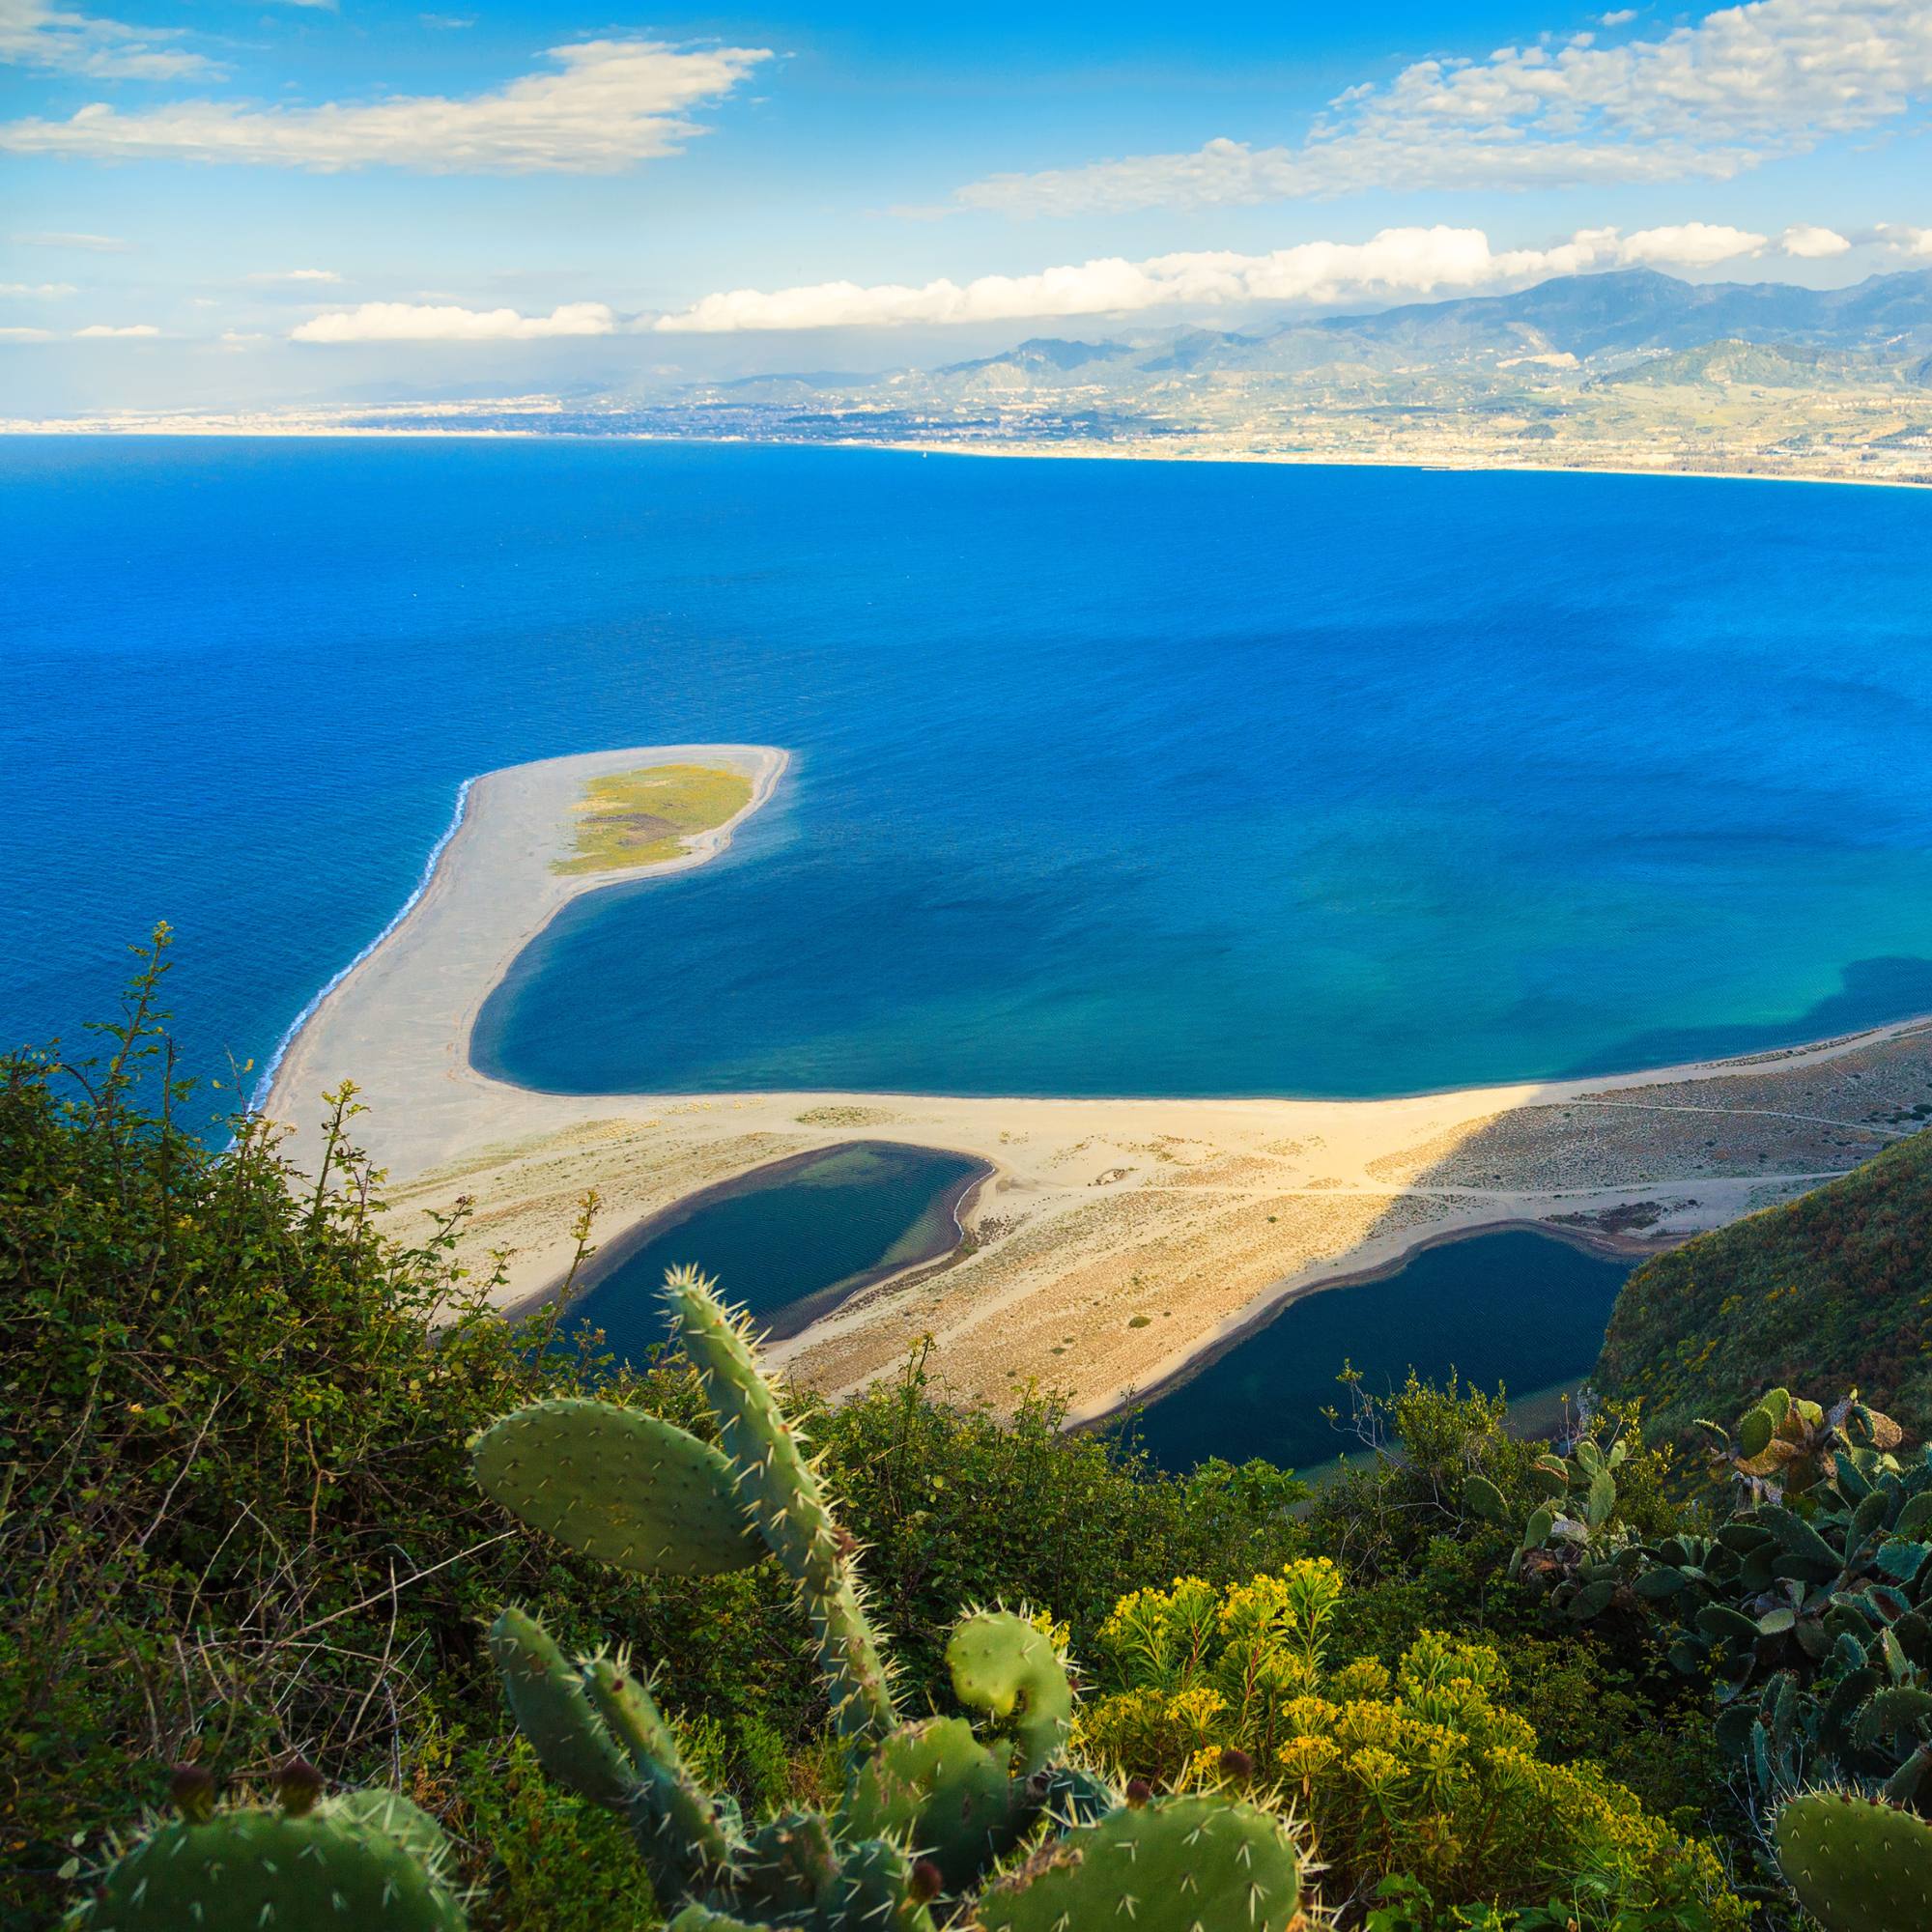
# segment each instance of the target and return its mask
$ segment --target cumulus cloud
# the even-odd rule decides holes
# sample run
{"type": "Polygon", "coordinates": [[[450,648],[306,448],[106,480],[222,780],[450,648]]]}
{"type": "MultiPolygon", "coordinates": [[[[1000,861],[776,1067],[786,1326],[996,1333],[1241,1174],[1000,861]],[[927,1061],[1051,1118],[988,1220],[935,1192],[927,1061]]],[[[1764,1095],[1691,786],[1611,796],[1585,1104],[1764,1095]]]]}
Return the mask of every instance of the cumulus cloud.
{"type": "Polygon", "coordinates": [[[507,307],[484,312],[460,306],[392,302],[367,302],[354,309],[318,316],[291,330],[291,340],[307,343],[331,344],[381,342],[482,342],[611,334],[618,326],[614,311],[599,301],[559,305],[547,316],[525,315],[507,307]]]}
{"type": "Polygon", "coordinates": [[[1599,16],[1599,24],[1605,28],[1613,28],[1627,24],[1636,17],[1637,10],[1634,8],[1626,8],[1605,13],[1599,16]]]}
{"type": "Polygon", "coordinates": [[[144,324],[118,326],[95,324],[73,331],[76,339],[154,338],[160,334],[160,329],[156,326],[144,324]]]}
{"type": "Polygon", "coordinates": [[[44,328],[25,327],[0,327],[0,341],[40,342],[54,339],[54,332],[44,328]]]}
{"type": "Polygon", "coordinates": [[[1855,245],[1851,240],[1832,229],[1808,224],[1795,224],[1783,230],[1778,245],[1785,255],[1799,259],[1828,259],[1847,252],[1855,245]]]}
{"type": "Polygon", "coordinates": [[[946,278],[917,286],[834,282],[773,291],[740,290],[715,294],[647,326],[660,332],[711,332],[990,322],[1122,313],[1172,305],[1215,306],[1252,302],[1327,303],[1512,286],[1610,265],[1651,263],[1703,266],[1761,249],[1767,238],[1745,231],[1695,223],[1623,237],[1614,228],[1586,229],[1550,248],[1495,250],[1482,230],[1442,226],[1386,229],[1363,243],[1311,242],[1256,256],[1217,250],[1171,254],[1138,262],[1110,257],[1017,276],[989,275],[961,284],[946,278]]]}
{"type": "Polygon", "coordinates": [[[957,190],[955,205],[1025,215],[1227,204],[1332,195],[1367,188],[1523,188],[1699,178],[1726,180],[1775,155],[1805,152],[1820,139],[1895,120],[1932,89],[1932,0],[1749,0],[1656,38],[1599,47],[1590,35],[1496,49],[1482,59],[1434,58],[1410,64],[1385,83],[1365,83],[1339,95],[1297,146],[1257,147],[1223,137],[1190,153],[1144,155],[1043,173],[996,175],[957,190]]]}
{"type": "Polygon", "coordinates": [[[204,56],[172,43],[184,38],[178,29],[134,26],[48,5],[46,0],[0,0],[0,62],[104,79],[179,79],[215,76],[223,70],[204,56]]]}
{"type": "Polygon", "coordinates": [[[298,284],[339,284],[344,278],[334,271],[313,269],[297,269],[277,271],[259,271],[246,277],[250,282],[268,284],[285,283],[298,284]]]}
{"type": "Polygon", "coordinates": [[[1640,231],[1621,240],[1616,258],[1623,264],[1634,266],[1702,268],[1760,252],[1767,242],[1765,236],[1723,225],[1693,222],[1640,231]]]}
{"type": "Polygon", "coordinates": [[[613,172],[639,161],[674,153],[703,130],[688,110],[728,95],[771,52],[742,47],[677,47],[661,42],[597,40],[549,49],[555,71],[525,75],[493,92],[461,99],[434,96],[400,97],[372,102],[264,107],[203,99],[124,113],[106,103],[92,103],[66,120],[23,119],[0,125],[0,150],[126,158],[150,157],[290,166],[330,173],[379,163],[431,173],[613,172]]]}
{"type": "Polygon", "coordinates": [[[32,284],[16,282],[0,283],[0,297],[51,298],[71,296],[78,292],[75,285],[68,283],[49,283],[32,284]]]}

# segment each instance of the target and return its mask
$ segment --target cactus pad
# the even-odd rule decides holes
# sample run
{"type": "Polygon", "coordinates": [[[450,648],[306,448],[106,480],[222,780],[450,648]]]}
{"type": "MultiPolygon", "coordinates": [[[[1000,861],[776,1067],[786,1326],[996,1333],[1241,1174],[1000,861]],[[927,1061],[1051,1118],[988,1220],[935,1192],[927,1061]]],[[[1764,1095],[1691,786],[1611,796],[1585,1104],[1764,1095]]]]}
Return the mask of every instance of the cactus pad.
{"type": "Polygon", "coordinates": [[[402,1839],[320,1808],[304,1817],[253,1806],[218,1811],[203,1822],[175,1818],[159,1826],[115,1861],[84,1921],[91,1932],[181,1932],[193,1926],[209,1932],[364,1928],[369,1932],[462,1932],[466,1918],[455,1894],[432,1866],[417,1860],[402,1839]]]}
{"type": "Polygon", "coordinates": [[[351,1790],[324,1800],[316,1808],[319,1817],[335,1819],[358,1830],[380,1832],[402,1845],[425,1865],[440,1866],[450,1857],[448,1841],[439,1822],[404,1795],[384,1789],[365,1788],[351,1790]]]}
{"type": "Polygon", "coordinates": [[[1806,1910],[1831,1932],[1921,1932],[1932,1923],[1932,1825],[1916,1815],[1844,1792],[1812,1792],[1786,1804],[1777,1813],[1774,1830],[1779,1866],[1806,1910]]]}
{"type": "Polygon", "coordinates": [[[581,1676],[536,1620],[513,1606],[504,1610],[492,1627],[488,1640],[516,1720],[546,1773],[583,1799],[612,1806],[627,1804],[638,1780],[625,1753],[590,1701],[581,1676]]]}
{"type": "Polygon", "coordinates": [[[700,1904],[691,1903],[668,1923],[667,1932],[802,1932],[798,1927],[769,1927],[757,1925],[724,1913],[713,1911],[700,1904]]]}
{"type": "Polygon", "coordinates": [[[469,1444],[475,1474],[484,1492],[533,1527],[546,1531],[582,1554],[634,1571],[689,1576],[717,1574],[748,1567],[761,1553],[734,1490],[732,1470],[719,1451],[662,1419],[597,1400],[571,1398],[531,1404],[481,1431],[469,1444]]]}
{"type": "Polygon", "coordinates": [[[747,1320],[724,1310],[705,1278],[690,1267],[667,1275],[665,1299],[719,1423],[722,1445],[737,1475],[738,1494],[751,1511],[770,1549],[795,1579],[814,1635],[820,1667],[829,1684],[834,1726],[842,1738],[883,1738],[897,1725],[888,1674],[865,1608],[855,1564],[856,1543],[834,1520],[823,1488],[777,1397],[759,1369],[747,1320]]]}
{"type": "Polygon", "coordinates": [[[818,1920],[835,1896],[840,1861],[829,1821],[817,1813],[798,1811],[772,1818],[752,1833],[742,1857],[730,1903],[760,1923],[818,1920]]]}
{"type": "Polygon", "coordinates": [[[1010,1849],[1030,1807],[1017,1804],[1007,1772],[962,1719],[943,1717],[895,1733],[855,1771],[840,1815],[843,1833],[860,1839],[892,1837],[935,1863],[948,1890],[965,1890],[994,1860],[1010,1849]]]}
{"type": "Polygon", "coordinates": [[[1006,1611],[980,1611],[964,1616],[954,1628],[946,1655],[955,1695],[965,1708],[988,1715],[997,1730],[1016,1741],[1014,1772],[1024,1777],[1042,1768],[1061,1751],[1071,1726],[1072,1695],[1065,1668],[1050,1638],[1024,1618],[1006,1611]]]}
{"type": "Polygon", "coordinates": [[[826,1925],[852,1932],[935,1932],[933,1920],[921,1892],[912,1859],[896,1844],[875,1839],[843,1846],[839,1872],[825,1918],[826,1925]]]}
{"type": "Polygon", "coordinates": [[[993,1888],[980,1902],[975,1925],[984,1932],[1081,1932],[1131,1924],[1137,1932],[1284,1932],[1297,1918],[1300,1889],[1297,1848],[1279,1820],[1252,1805],[1216,1796],[1194,1795],[1157,1800],[1053,1840],[1012,1877],[993,1888]]]}
{"type": "Polygon", "coordinates": [[[674,1737],[641,1679],[617,1661],[602,1657],[581,1664],[581,1678],[592,1708],[629,1760],[636,1779],[629,1803],[634,1831],[660,1895],[668,1897],[715,1881],[729,1869],[733,1852],[732,1835],[719,1810],[688,1770],[674,1737]]]}

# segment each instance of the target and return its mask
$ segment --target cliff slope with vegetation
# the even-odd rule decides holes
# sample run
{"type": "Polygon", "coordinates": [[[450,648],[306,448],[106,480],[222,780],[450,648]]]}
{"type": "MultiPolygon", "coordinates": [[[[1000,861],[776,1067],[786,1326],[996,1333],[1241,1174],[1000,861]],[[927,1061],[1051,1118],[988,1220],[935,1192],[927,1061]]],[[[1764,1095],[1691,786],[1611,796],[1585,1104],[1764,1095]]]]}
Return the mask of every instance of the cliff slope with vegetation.
{"type": "Polygon", "coordinates": [[[1764,1211],[1648,1262],[1629,1278],[1614,1308],[1595,1378],[1601,1392],[1643,1399],[1647,1426],[1656,1439],[1681,1435],[1698,1416],[1726,1421],[1767,1387],[1781,1384],[1841,1390],[1854,1386],[1918,1436],[1932,1433],[1932,1133],[1921,1133],[1790,1205],[1764,1211]]]}

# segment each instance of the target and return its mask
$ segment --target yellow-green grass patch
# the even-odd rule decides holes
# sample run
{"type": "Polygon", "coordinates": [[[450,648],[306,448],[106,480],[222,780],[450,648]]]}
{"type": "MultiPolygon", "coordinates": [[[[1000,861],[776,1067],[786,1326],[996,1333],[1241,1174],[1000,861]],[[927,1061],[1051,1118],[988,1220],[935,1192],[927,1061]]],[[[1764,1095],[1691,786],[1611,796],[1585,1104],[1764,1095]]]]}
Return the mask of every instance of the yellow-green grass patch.
{"type": "Polygon", "coordinates": [[[659,765],[592,779],[576,807],[578,820],[572,856],[555,861],[553,868],[562,874],[651,867],[679,857],[691,838],[723,825],[751,803],[752,781],[737,772],[693,765],[659,765]]]}

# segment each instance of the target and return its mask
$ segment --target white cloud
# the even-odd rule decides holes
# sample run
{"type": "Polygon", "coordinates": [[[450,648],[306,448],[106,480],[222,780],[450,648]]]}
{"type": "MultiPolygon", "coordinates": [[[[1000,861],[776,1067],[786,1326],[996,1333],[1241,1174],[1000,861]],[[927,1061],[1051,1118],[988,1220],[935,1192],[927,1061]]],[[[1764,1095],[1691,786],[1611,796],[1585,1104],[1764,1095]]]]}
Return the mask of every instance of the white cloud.
{"type": "Polygon", "coordinates": [[[1749,0],[1656,38],[1599,47],[1586,36],[1496,49],[1482,59],[1433,58],[1408,65],[1386,83],[1364,83],[1340,95],[1298,145],[1261,148],[1220,138],[1192,153],[1144,155],[1046,173],[994,175],[958,190],[955,205],[1025,215],[1320,197],[1367,188],[1520,188],[1691,178],[1729,179],[1773,155],[1805,152],[1822,138],[1895,120],[1932,89],[1932,0],[1749,0]]]}
{"type": "Polygon", "coordinates": [[[230,329],[223,331],[219,339],[224,345],[237,346],[270,339],[262,331],[242,331],[230,329]]]}
{"type": "Polygon", "coordinates": [[[0,328],[0,341],[41,342],[53,339],[54,331],[37,327],[9,327],[0,328]]]}
{"type": "Polygon", "coordinates": [[[1637,16],[1637,10],[1634,8],[1626,8],[1605,13],[1599,16],[1599,24],[1605,28],[1613,28],[1627,24],[1637,16]]]}
{"type": "Polygon", "coordinates": [[[608,305],[592,301],[560,305],[548,316],[524,315],[510,308],[482,311],[455,306],[369,301],[352,310],[320,315],[291,330],[292,341],[332,344],[378,342],[481,342],[610,334],[617,327],[617,318],[608,305]]]}
{"type": "Polygon", "coordinates": [[[298,269],[278,271],[262,271],[250,274],[246,279],[252,283],[265,284],[288,283],[297,284],[339,284],[344,277],[334,271],[312,269],[298,269]]]}
{"type": "Polygon", "coordinates": [[[0,62],[104,79],[176,79],[213,76],[222,69],[200,54],[167,44],[183,38],[180,29],[138,27],[48,5],[46,0],[0,0],[0,62]]]}
{"type": "Polygon", "coordinates": [[[1695,268],[1709,267],[1743,256],[1756,255],[1766,244],[1767,237],[1733,227],[1694,222],[1644,230],[1625,238],[1618,246],[1617,259],[1625,265],[1695,268]]]}
{"type": "Polygon", "coordinates": [[[1880,224],[1872,233],[1871,238],[1892,251],[1909,255],[1932,257],[1932,229],[1901,224],[1880,224]]]}
{"type": "Polygon", "coordinates": [[[679,48],[659,42],[598,40],[549,49],[557,71],[527,74],[491,93],[466,98],[404,97],[364,103],[257,107],[196,99],[124,114],[107,103],[92,103],[66,120],[26,119],[0,125],[0,150],[125,158],[153,157],[290,166],[330,172],[380,163],[432,173],[613,172],[639,161],[674,153],[704,128],[687,118],[688,109],[725,97],[770,51],[736,47],[679,48]]]}
{"type": "Polygon", "coordinates": [[[1851,240],[1832,229],[1808,224],[1795,224],[1786,228],[1779,238],[1779,247],[1785,255],[1799,259],[1826,259],[1848,252],[1854,245],[1851,240]]]}
{"type": "Polygon", "coordinates": [[[16,245],[68,249],[100,253],[123,253],[131,251],[132,244],[121,238],[84,233],[41,231],[10,234],[9,241],[16,245]]]}
{"type": "Polygon", "coordinates": [[[48,283],[33,284],[9,282],[0,284],[0,297],[50,298],[71,296],[78,292],[74,284],[64,283],[48,283]]]}
{"type": "Polygon", "coordinates": [[[474,27],[476,20],[474,15],[455,15],[432,13],[424,13],[417,15],[420,24],[433,30],[445,31],[464,31],[474,27]]]}
{"type": "Polygon", "coordinates": [[[77,339],[155,338],[161,332],[157,327],[145,324],[119,326],[98,324],[85,327],[73,332],[77,339]]]}
{"type": "MultiPolygon", "coordinates": [[[[915,287],[837,282],[767,292],[741,290],[714,295],[648,326],[660,332],[711,332],[990,322],[1124,313],[1171,305],[1214,306],[1251,302],[1326,303],[1516,285],[1631,259],[1615,229],[1585,230],[1550,249],[1493,250],[1483,230],[1438,227],[1383,230],[1365,243],[1310,242],[1258,256],[1216,251],[1173,254],[1139,262],[1111,257],[1018,276],[988,275],[963,284],[945,279],[915,287]]],[[[1741,243],[1761,245],[1764,238],[1712,229],[1703,233],[1735,235],[1741,243]]],[[[1662,230],[1630,239],[1656,247],[1662,230]]]]}

